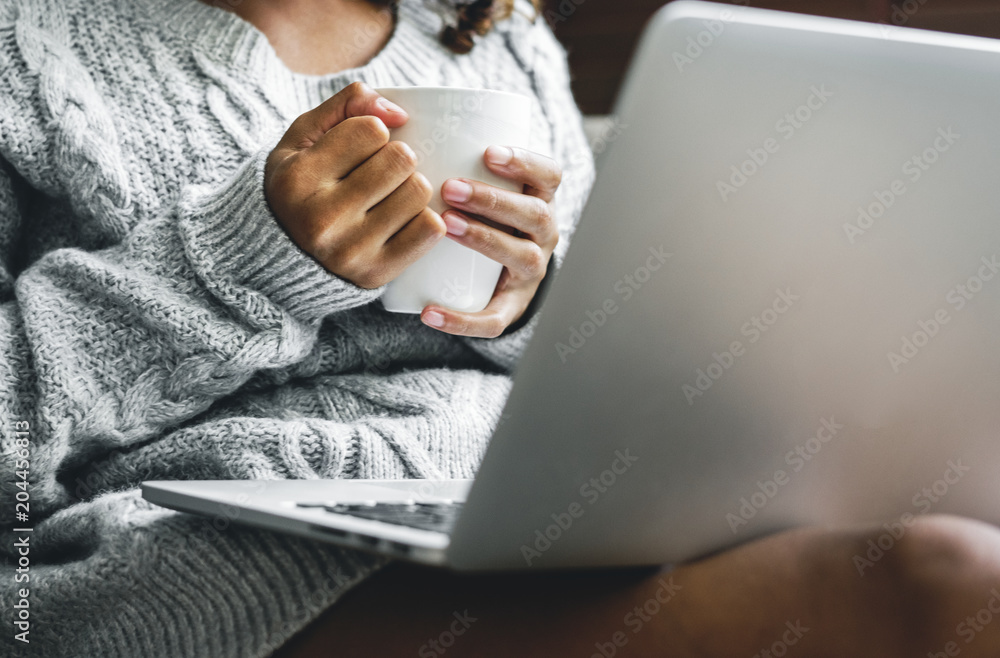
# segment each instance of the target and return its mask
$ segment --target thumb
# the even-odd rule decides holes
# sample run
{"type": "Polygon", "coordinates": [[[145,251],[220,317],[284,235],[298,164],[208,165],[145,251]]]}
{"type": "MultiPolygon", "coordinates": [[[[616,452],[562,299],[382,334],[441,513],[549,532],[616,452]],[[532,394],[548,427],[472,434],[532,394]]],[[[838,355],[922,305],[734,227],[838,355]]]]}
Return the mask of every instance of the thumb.
{"type": "Polygon", "coordinates": [[[289,135],[294,137],[293,143],[306,148],[316,142],[327,132],[348,118],[360,116],[375,116],[382,120],[388,129],[395,128],[404,124],[408,119],[408,115],[403,109],[387,100],[364,82],[354,82],[316,107],[300,116],[289,129],[289,135]]]}

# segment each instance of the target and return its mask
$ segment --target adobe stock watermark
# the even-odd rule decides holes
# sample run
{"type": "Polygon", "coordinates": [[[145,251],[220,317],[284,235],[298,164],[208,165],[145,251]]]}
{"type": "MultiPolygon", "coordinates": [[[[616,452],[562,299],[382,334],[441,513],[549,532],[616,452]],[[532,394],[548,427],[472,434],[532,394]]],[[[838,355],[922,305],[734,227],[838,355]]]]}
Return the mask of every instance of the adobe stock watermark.
{"type": "Polygon", "coordinates": [[[719,19],[706,20],[700,21],[703,29],[688,37],[685,46],[682,50],[675,50],[671,56],[678,71],[683,73],[685,68],[695,63],[707,50],[711,48],[724,33],[728,24],[735,19],[739,11],[749,5],[749,0],[740,0],[732,4],[740,6],[736,9],[724,8],[719,15],[719,19]]]}
{"type": "Polygon", "coordinates": [[[799,472],[818,455],[832,440],[843,432],[845,426],[840,424],[832,417],[820,419],[820,425],[814,434],[802,443],[785,453],[784,460],[790,470],[778,469],[771,478],[756,483],[755,491],[741,498],[736,511],[727,513],[725,519],[734,535],[747,525],[777,496],[781,489],[790,483],[793,475],[799,472]]]}
{"type": "Polygon", "coordinates": [[[419,648],[418,653],[419,658],[435,658],[445,655],[450,648],[455,645],[458,638],[465,634],[472,624],[479,619],[470,615],[468,609],[461,612],[457,611],[453,612],[451,621],[447,628],[436,637],[430,639],[419,648]]]}
{"type": "MultiPolygon", "coordinates": [[[[282,624],[269,635],[264,648],[273,651],[286,644],[288,639],[329,607],[332,597],[360,579],[359,573],[347,573],[341,564],[335,563],[328,566],[312,591],[301,595],[295,608],[282,624]]],[[[468,615],[468,610],[461,613],[455,611],[455,620],[449,628],[443,631],[435,638],[430,638],[425,645],[429,656],[442,655],[446,649],[453,645],[456,638],[464,633],[477,619],[468,615]]],[[[446,498],[454,483],[446,479],[422,479],[414,494],[414,498],[446,498]]],[[[246,502],[245,496],[239,496],[239,502],[246,502]]],[[[262,485],[267,483],[261,480],[262,485]]]]}
{"type": "Polygon", "coordinates": [[[615,458],[609,467],[588,480],[578,490],[579,495],[587,504],[586,508],[580,501],[575,501],[568,505],[565,510],[553,513],[550,517],[554,521],[543,529],[536,529],[532,542],[520,545],[521,555],[529,567],[570,530],[576,521],[584,516],[587,509],[599,501],[632,467],[639,459],[631,453],[630,447],[614,452],[615,458]]]}
{"type": "Polygon", "coordinates": [[[883,217],[895,203],[909,191],[906,183],[915,184],[940,160],[942,155],[951,149],[961,137],[952,127],[938,129],[936,137],[928,148],[906,160],[901,166],[902,177],[894,180],[886,186],[875,191],[872,196],[873,200],[866,206],[857,207],[858,217],[852,222],[844,222],[843,228],[849,243],[853,245],[856,241],[873,227],[875,223],[883,217]]]}
{"type": "MultiPolygon", "coordinates": [[[[729,179],[720,179],[715,182],[715,188],[724,202],[745,187],[753,177],[760,173],[775,154],[781,150],[781,144],[776,137],[769,137],[761,143],[746,150],[747,159],[740,163],[729,166],[729,179]]],[[[810,94],[802,105],[787,113],[774,124],[774,131],[787,142],[795,137],[830,100],[834,94],[823,85],[809,87],[810,94]]]]}
{"type": "MultiPolygon", "coordinates": [[[[712,353],[712,362],[703,368],[699,368],[695,371],[693,381],[682,385],[681,390],[689,406],[693,406],[696,400],[709,391],[717,380],[734,367],[739,359],[747,353],[747,347],[741,340],[733,340],[727,348],[720,353],[712,353]]],[[[798,295],[792,293],[790,288],[776,290],[776,296],[768,308],[751,318],[741,326],[740,334],[748,339],[748,345],[754,345],[778,322],[779,318],[787,314],[799,299],[798,295]]]]}
{"type": "Polygon", "coordinates": [[[435,122],[434,127],[429,136],[414,143],[408,143],[417,155],[418,165],[423,163],[425,159],[431,155],[442,145],[457,135],[461,134],[468,129],[467,122],[481,114],[485,98],[488,92],[484,90],[477,90],[473,93],[454,95],[441,95],[438,99],[439,106],[442,111],[435,122]]]}
{"type": "MultiPolygon", "coordinates": [[[[761,143],[746,150],[747,159],[740,163],[729,166],[729,179],[721,178],[715,182],[715,188],[724,202],[745,187],[753,177],[760,173],[775,154],[781,150],[781,144],[776,137],[769,137],[761,143]]],[[[774,124],[774,131],[787,142],[795,137],[830,100],[834,94],[823,85],[809,87],[810,94],[802,105],[787,113],[774,124]]]]}
{"type": "Polygon", "coordinates": [[[903,0],[900,2],[891,2],[891,12],[888,20],[879,22],[879,28],[883,38],[888,39],[896,32],[898,28],[906,26],[914,15],[918,13],[929,0],[903,0]]]}
{"type": "Polygon", "coordinates": [[[786,655],[791,647],[795,646],[810,629],[802,624],[800,619],[793,622],[788,620],[785,624],[785,629],[781,636],[768,647],[754,654],[752,658],[780,658],[786,655]]]}
{"type": "Polygon", "coordinates": [[[974,275],[970,276],[966,281],[952,288],[945,296],[946,306],[937,309],[927,318],[917,321],[918,330],[908,335],[901,336],[899,351],[891,351],[887,353],[888,362],[894,373],[899,374],[904,366],[910,363],[930,342],[942,332],[944,328],[953,318],[952,313],[961,311],[984,289],[985,283],[991,281],[1000,271],[1000,263],[996,254],[981,257],[981,264],[974,275]]]}
{"type": "Polygon", "coordinates": [[[13,422],[9,430],[4,431],[5,445],[3,452],[5,462],[13,466],[8,483],[14,491],[7,504],[13,509],[5,509],[3,514],[5,524],[12,521],[10,547],[10,564],[14,586],[10,614],[14,629],[13,636],[14,640],[23,644],[30,644],[30,634],[32,629],[31,610],[32,587],[31,541],[34,528],[31,522],[30,504],[31,492],[31,460],[35,450],[31,435],[30,421],[19,420],[13,422]]]}
{"type": "Polygon", "coordinates": [[[557,341],[554,346],[561,363],[565,364],[570,356],[578,352],[611,318],[621,310],[621,305],[632,299],[644,285],[652,279],[653,274],[660,270],[674,254],[667,252],[662,245],[656,247],[650,247],[644,263],[614,283],[611,287],[618,297],[607,297],[598,308],[586,311],[580,324],[568,327],[567,341],[557,341]]]}
{"type": "MultiPolygon", "coordinates": [[[[340,50],[342,55],[350,57],[363,53],[367,53],[376,40],[381,41],[385,35],[385,30],[393,24],[393,11],[387,6],[379,9],[375,17],[365,21],[364,25],[354,25],[350,39],[340,39],[340,50]]],[[[228,2],[242,2],[242,0],[224,0],[228,2]]]]}
{"type": "MultiPolygon", "coordinates": [[[[631,630],[633,634],[637,634],[660,613],[664,606],[673,600],[683,588],[674,582],[674,577],[660,578],[657,582],[658,587],[653,594],[641,605],[637,605],[623,616],[623,625],[631,630]]],[[[595,642],[595,651],[590,658],[612,658],[617,655],[618,651],[627,645],[630,639],[628,634],[622,629],[612,634],[608,641],[595,642]]]]}
{"type": "MultiPolygon", "coordinates": [[[[244,492],[236,496],[232,503],[218,503],[211,514],[185,518],[197,527],[193,531],[182,533],[174,532],[158,537],[156,542],[152,544],[152,549],[157,560],[168,561],[183,553],[204,552],[219,540],[232,524],[237,522],[243,511],[238,505],[243,505],[251,501],[251,496],[244,492]]],[[[253,493],[262,493],[266,482],[262,480],[253,493]]]]}
{"type": "MultiPolygon", "coordinates": [[[[746,149],[747,158],[740,163],[731,165],[728,177],[717,179],[716,187],[722,201],[726,202],[747,185],[749,181],[761,171],[781,149],[781,142],[772,135],[759,144],[746,149]]],[[[810,94],[803,103],[777,121],[773,130],[786,142],[794,138],[799,131],[824,108],[834,95],[825,84],[810,87],[810,94]]]]}
{"type": "MultiPolygon", "coordinates": [[[[599,155],[606,151],[609,145],[615,141],[629,128],[629,124],[625,123],[618,114],[612,114],[604,118],[600,123],[600,130],[591,136],[589,143],[590,152],[594,155],[599,155]]],[[[570,161],[575,164],[579,159],[587,157],[586,154],[576,153],[570,161]]]]}
{"type": "MultiPolygon", "coordinates": [[[[1000,615],[1000,591],[996,588],[992,588],[989,593],[991,596],[979,610],[968,616],[956,626],[955,634],[967,645],[971,644],[976,638],[981,633],[1000,615]]],[[[932,651],[927,654],[928,658],[946,658],[958,656],[962,648],[957,641],[948,641],[941,651],[932,651]]]]}
{"type": "Polygon", "coordinates": [[[555,30],[558,24],[565,22],[571,18],[575,13],[578,7],[586,2],[586,0],[561,0],[557,6],[546,9],[542,15],[545,20],[548,24],[550,29],[555,30]]]}
{"type": "Polygon", "coordinates": [[[452,277],[445,282],[440,294],[441,299],[445,304],[453,306],[460,303],[471,290],[471,286],[467,279],[465,282],[457,277],[452,277]]]}
{"type": "Polygon", "coordinates": [[[852,562],[861,577],[887,554],[916,522],[917,517],[929,513],[935,505],[942,501],[957,483],[958,484],[972,468],[964,464],[960,457],[946,462],[947,468],[941,478],[922,488],[912,496],[911,503],[917,512],[905,512],[895,521],[883,524],[885,531],[876,538],[868,541],[867,550],[862,554],[855,554],[852,558],[852,562]]]}
{"type": "Polygon", "coordinates": [[[248,486],[232,499],[230,503],[217,503],[211,513],[206,512],[198,515],[179,515],[184,522],[192,524],[196,528],[182,532],[173,531],[159,536],[151,546],[155,559],[166,561],[174,559],[181,550],[186,554],[198,553],[210,550],[213,544],[223,537],[231,525],[238,523],[243,511],[240,506],[250,503],[254,497],[265,493],[268,487],[268,480],[248,480],[248,486]]]}

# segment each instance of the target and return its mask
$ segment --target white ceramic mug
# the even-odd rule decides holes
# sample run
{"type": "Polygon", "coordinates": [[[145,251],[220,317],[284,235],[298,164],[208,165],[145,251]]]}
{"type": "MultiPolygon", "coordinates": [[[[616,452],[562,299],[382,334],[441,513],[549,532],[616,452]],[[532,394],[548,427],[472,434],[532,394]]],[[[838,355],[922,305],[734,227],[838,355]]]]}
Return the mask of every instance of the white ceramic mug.
{"type": "MultiPolygon", "coordinates": [[[[484,164],[484,153],[488,145],[529,146],[532,101],[524,95],[491,90],[442,87],[390,87],[375,89],[380,94],[407,111],[409,118],[406,124],[391,131],[391,139],[406,142],[418,156],[417,170],[427,178],[435,192],[428,206],[440,214],[449,207],[440,196],[441,186],[448,178],[463,178],[480,181],[511,191],[521,191],[522,185],[494,174],[484,164]]],[[[403,313],[420,313],[429,303],[464,312],[482,311],[491,299],[502,270],[502,265],[446,237],[389,283],[381,301],[386,310],[403,313]]]]}

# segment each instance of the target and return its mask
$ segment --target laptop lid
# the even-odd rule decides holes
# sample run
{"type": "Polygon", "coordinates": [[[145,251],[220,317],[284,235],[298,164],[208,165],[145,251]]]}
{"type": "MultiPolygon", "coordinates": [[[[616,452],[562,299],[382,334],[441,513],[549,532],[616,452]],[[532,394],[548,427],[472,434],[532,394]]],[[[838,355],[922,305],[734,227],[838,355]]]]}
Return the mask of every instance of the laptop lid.
{"type": "Polygon", "coordinates": [[[783,528],[806,523],[903,522],[928,512],[954,512],[1000,522],[997,487],[1000,477],[1000,197],[996,194],[1000,152],[1000,44],[991,40],[682,0],[664,7],[647,26],[614,111],[625,129],[598,159],[598,177],[561,272],[552,284],[537,331],[518,367],[505,414],[488,450],[448,549],[449,561],[462,568],[533,568],[660,563],[691,558],[783,528]]]}

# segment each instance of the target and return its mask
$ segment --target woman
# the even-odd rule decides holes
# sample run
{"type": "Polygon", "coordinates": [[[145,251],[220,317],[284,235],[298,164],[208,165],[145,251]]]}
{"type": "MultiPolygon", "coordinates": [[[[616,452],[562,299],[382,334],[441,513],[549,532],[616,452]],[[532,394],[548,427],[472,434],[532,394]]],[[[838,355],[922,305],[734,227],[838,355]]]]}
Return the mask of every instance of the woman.
{"type": "MultiPolygon", "coordinates": [[[[30,497],[22,517],[4,509],[2,608],[13,613],[2,642],[14,655],[93,656],[520,655],[831,655],[904,656],[951,650],[957,624],[986,605],[1000,578],[995,529],[956,519],[923,519],[863,578],[851,560],[877,532],[807,529],[776,536],[667,573],[636,570],[597,574],[464,577],[389,564],[367,555],[236,525],[226,509],[209,520],[178,514],[143,503],[136,488],[143,479],[470,477],[510,390],[508,375],[531,333],[539,287],[561,262],[594,174],[570,89],[564,51],[525,1],[478,1],[455,12],[448,3],[402,0],[390,6],[358,0],[242,1],[5,0],[0,6],[0,248],[4,442],[3,501],[30,497]],[[523,184],[522,193],[502,193],[476,181],[449,181],[441,191],[457,210],[439,216],[425,208],[431,189],[415,169],[412,153],[387,137],[407,116],[371,90],[390,85],[479,86],[525,93],[534,99],[533,149],[490,149],[483,157],[492,171],[523,184]],[[440,239],[456,240],[503,262],[506,271],[487,311],[469,315],[429,306],[419,317],[386,313],[376,302],[386,282],[440,239]]],[[[1000,625],[983,625],[961,655],[996,655],[1000,625]]]]}

